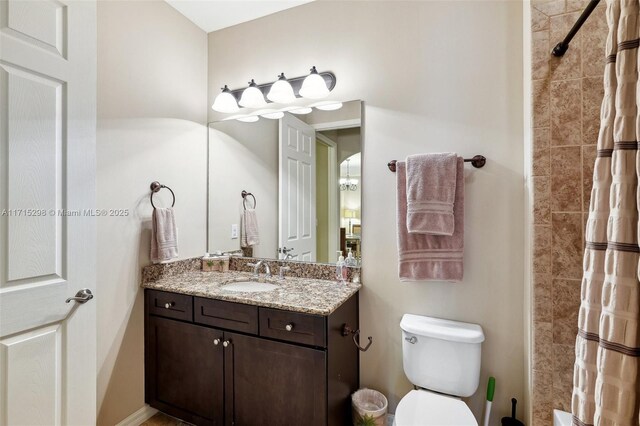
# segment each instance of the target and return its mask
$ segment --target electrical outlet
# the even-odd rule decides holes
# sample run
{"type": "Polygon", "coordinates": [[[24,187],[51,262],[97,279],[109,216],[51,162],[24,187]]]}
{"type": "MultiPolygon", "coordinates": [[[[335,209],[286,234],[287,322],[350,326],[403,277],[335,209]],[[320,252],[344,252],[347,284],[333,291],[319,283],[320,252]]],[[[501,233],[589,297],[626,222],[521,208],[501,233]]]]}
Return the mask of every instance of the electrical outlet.
{"type": "Polygon", "coordinates": [[[232,224],[231,227],[231,238],[233,239],[237,239],[238,237],[238,224],[232,224]]]}

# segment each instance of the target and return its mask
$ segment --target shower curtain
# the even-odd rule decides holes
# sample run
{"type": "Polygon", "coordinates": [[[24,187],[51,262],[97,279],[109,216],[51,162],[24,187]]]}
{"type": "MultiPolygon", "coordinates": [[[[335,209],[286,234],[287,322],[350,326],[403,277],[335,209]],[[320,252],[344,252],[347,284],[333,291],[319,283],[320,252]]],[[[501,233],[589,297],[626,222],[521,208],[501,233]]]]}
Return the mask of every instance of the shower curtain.
{"type": "Polygon", "coordinates": [[[604,82],[605,93],[601,110],[601,124],[598,141],[591,202],[585,234],[584,266],[576,348],[572,408],[574,425],[639,425],[640,389],[640,324],[639,278],[638,211],[640,207],[638,184],[640,165],[638,146],[640,139],[640,94],[638,52],[640,43],[639,0],[607,0],[607,17],[609,32],[607,40],[604,82]]]}

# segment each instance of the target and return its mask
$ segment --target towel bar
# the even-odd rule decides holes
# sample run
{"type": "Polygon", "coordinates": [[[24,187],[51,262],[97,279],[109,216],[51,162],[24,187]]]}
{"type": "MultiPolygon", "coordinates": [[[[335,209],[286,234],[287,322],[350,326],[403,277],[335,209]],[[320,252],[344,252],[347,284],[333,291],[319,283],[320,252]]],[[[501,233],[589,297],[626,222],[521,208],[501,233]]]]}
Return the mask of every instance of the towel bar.
{"type": "Polygon", "coordinates": [[[158,181],[155,181],[151,183],[150,188],[152,192],[151,191],[150,200],[151,204],[154,209],[156,208],[153,202],[153,195],[158,192],[162,189],[164,188],[168,189],[171,192],[173,199],[171,208],[175,206],[175,200],[176,198],[174,193],[170,187],[169,189],[169,187],[159,183],[158,181]]]}
{"type": "MultiPolygon", "coordinates": [[[[476,155],[473,157],[468,159],[466,158],[465,157],[464,162],[470,162],[474,168],[482,168],[486,163],[486,157],[485,157],[481,155],[476,155]]],[[[396,166],[397,160],[391,160],[387,165],[390,171],[394,172],[395,174],[396,170],[396,166]]]]}

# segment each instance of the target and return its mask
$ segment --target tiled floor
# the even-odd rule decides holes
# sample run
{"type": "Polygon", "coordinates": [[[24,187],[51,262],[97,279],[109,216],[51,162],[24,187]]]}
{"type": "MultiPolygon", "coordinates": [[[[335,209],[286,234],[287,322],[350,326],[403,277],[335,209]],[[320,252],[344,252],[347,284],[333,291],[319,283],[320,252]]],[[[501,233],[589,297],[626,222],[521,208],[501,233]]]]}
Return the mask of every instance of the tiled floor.
{"type": "Polygon", "coordinates": [[[141,426],[191,426],[191,424],[187,423],[175,418],[169,416],[162,413],[158,413],[151,418],[140,425],[141,426]]]}

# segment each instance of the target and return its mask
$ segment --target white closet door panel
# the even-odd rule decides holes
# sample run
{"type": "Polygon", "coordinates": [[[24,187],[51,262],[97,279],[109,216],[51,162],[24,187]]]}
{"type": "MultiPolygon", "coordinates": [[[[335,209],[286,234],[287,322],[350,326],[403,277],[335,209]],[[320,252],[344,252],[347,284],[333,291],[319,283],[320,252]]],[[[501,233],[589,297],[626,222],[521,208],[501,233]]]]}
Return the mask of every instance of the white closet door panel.
{"type": "Polygon", "coordinates": [[[67,25],[67,6],[55,0],[8,0],[0,3],[0,23],[2,30],[15,37],[62,56],[66,56],[67,25]]]}

